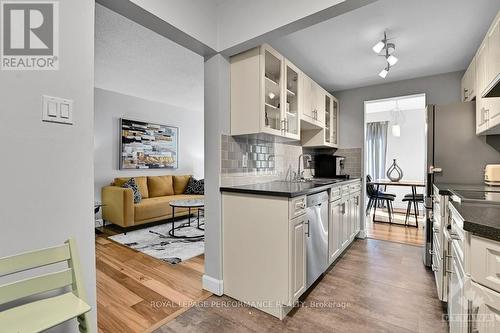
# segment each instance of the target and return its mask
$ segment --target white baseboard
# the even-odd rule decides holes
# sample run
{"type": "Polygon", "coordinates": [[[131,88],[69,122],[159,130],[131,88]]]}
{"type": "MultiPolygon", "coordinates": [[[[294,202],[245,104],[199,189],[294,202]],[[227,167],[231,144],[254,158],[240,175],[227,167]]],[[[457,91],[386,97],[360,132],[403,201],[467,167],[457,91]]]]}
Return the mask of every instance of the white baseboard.
{"type": "Polygon", "coordinates": [[[367,237],[367,233],[366,230],[360,230],[357,236],[357,238],[361,239],[365,239],[367,237]]]}
{"type": "Polygon", "coordinates": [[[203,275],[202,280],[202,284],[204,289],[216,295],[221,296],[223,295],[223,280],[219,280],[214,278],[207,275],[203,275]]]}

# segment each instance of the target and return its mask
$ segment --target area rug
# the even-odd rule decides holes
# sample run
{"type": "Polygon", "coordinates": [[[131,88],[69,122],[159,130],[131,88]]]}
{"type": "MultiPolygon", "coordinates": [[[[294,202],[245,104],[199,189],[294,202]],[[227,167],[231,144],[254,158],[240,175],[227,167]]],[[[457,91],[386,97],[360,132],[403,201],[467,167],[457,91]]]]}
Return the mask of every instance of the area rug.
{"type": "MultiPolygon", "coordinates": [[[[197,223],[196,218],[191,217],[191,226],[180,229],[176,229],[174,234],[177,236],[201,236],[196,238],[186,239],[176,239],[168,235],[172,227],[172,222],[145,228],[111,236],[108,238],[114,241],[153,257],[172,264],[176,264],[204,253],[204,232],[196,227],[197,223]]],[[[188,218],[174,222],[176,227],[182,224],[187,224],[188,218]]],[[[200,223],[203,223],[204,218],[200,216],[200,223]]]]}

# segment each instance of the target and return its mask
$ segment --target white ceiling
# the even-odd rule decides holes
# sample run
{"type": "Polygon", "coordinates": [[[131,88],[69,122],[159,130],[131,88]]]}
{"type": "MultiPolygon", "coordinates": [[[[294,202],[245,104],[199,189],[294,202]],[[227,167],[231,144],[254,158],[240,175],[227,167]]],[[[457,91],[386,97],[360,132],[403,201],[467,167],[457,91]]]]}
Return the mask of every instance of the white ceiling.
{"type": "Polygon", "coordinates": [[[269,43],[329,91],[335,91],[455,71],[464,70],[470,62],[500,6],[500,0],[380,0],[374,3],[332,19],[273,41],[269,43]],[[385,80],[377,75],[385,65],[385,59],[376,55],[371,49],[382,37],[385,30],[396,45],[396,55],[400,61],[393,67],[385,80]]]}
{"type": "Polygon", "coordinates": [[[96,87],[175,106],[192,111],[202,112],[204,107],[204,62],[203,57],[124,17],[96,3],[95,38],[95,83],[96,87]]]}

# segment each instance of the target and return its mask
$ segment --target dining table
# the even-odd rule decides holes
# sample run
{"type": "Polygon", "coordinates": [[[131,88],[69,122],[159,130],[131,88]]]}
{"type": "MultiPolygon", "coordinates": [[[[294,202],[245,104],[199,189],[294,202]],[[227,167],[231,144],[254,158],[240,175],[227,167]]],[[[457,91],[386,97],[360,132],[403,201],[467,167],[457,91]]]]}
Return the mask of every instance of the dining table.
{"type": "MultiPolygon", "coordinates": [[[[384,221],[376,221],[375,216],[378,203],[378,197],[380,193],[380,187],[384,185],[384,188],[388,186],[398,186],[411,187],[412,195],[412,200],[414,211],[415,218],[416,222],[415,226],[419,227],[418,226],[418,212],[417,199],[416,201],[417,195],[417,188],[421,187],[423,188],[426,186],[424,181],[412,180],[408,180],[392,181],[389,179],[376,179],[378,180],[373,180],[367,183],[376,187],[375,198],[374,210],[373,217],[373,222],[386,222],[384,221]]],[[[390,220],[389,223],[393,223],[390,220]]]]}

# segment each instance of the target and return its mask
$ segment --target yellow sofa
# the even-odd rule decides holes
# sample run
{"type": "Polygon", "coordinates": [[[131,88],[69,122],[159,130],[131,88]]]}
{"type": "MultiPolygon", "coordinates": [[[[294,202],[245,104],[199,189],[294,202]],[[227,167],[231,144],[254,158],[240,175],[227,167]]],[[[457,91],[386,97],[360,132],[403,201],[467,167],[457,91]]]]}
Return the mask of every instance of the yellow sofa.
{"type": "MultiPolygon", "coordinates": [[[[184,194],[190,175],[174,176],[166,175],[168,176],[150,176],[134,177],[142,196],[142,200],[136,204],[134,203],[133,192],[131,188],[123,188],[122,185],[131,178],[130,177],[116,178],[110,186],[106,186],[102,188],[103,219],[108,222],[124,227],[129,227],[164,220],[172,217],[172,208],[168,203],[175,200],[186,199],[203,198],[203,195],[196,195],[184,194]]],[[[188,209],[180,208],[175,208],[175,216],[184,216],[188,214],[188,209]]],[[[191,212],[196,214],[196,209],[192,209],[191,212]]]]}

